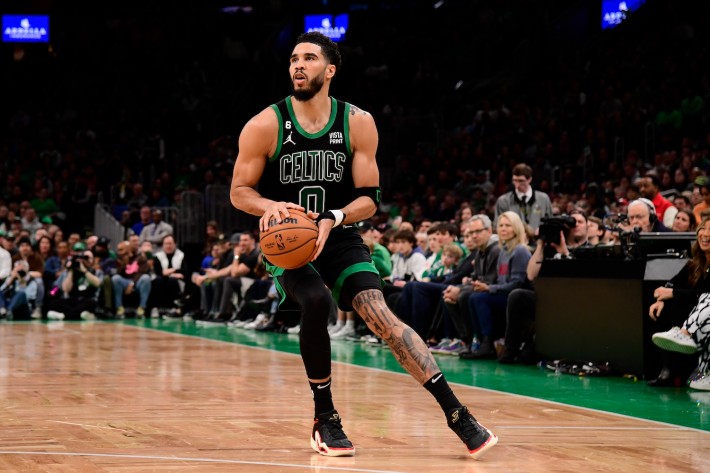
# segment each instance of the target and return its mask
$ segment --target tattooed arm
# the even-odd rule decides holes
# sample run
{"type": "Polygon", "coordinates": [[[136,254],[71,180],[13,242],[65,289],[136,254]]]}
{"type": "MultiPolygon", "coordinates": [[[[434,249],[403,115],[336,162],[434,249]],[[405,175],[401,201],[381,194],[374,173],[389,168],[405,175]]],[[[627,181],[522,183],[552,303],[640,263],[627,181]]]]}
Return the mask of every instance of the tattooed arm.
{"type": "Polygon", "coordinates": [[[440,371],[429,349],[416,332],[400,320],[390,311],[385,302],[381,290],[366,290],[358,294],[353,301],[353,307],[363,319],[374,333],[388,343],[395,357],[403,368],[408,372],[422,385],[434,375],[440,371]]]}

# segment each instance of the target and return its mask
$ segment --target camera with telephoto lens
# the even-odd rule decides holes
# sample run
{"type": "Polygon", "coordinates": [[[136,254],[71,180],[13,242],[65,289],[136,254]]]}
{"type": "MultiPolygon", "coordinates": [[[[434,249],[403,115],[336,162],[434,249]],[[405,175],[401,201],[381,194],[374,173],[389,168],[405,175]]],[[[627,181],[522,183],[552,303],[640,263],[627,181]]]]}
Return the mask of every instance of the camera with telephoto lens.
{"type": "Polygon", "coordinates": [[[74,254],[76,255],[69,256],[66,263],[66,268],[68,269],[72,269],[73,265],[73,261],[77,260],[77,262],[81,260],[85,262],[86,263],[89,259],[88,255],[80,254],[74,254]]]}
{"type": "Polygon", "coordinates": [[[542,219],[542,222],[539,228],[539,238],[547,244],[552,243],[559,245],[561,242],[561,232],[566,235],[568,231],[576,226],[576,221],[574,217],[570,216],[554,216],[552,217],[547,217],[542,219]]]}
{"type": "Polygon", "coordinates": [[[24,279],[27,274],[27,272],[23,269],[17,271],[18,275],[21,278],[19,279],[24,279]]]}

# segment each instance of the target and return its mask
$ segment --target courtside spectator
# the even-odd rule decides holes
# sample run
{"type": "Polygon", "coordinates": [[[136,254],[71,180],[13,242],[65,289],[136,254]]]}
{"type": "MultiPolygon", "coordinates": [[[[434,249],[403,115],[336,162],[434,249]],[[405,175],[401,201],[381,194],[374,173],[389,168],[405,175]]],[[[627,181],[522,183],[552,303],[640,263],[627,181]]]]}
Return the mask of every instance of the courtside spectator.
{"type": "Polygon", "coordinates": [[[89,249],[72,254],[71,261],[67,261],[66,268],[57,282],[57,286],[61,288],[62,297],[54,297],[50,299],[49,308],[47,318],[53,320],[70,320],[93,319],[97,304],[98,295],[103,278],[103,272],[99,269],[94,269],[94,255],[89,249]]]}
{"type": "Polygon", "coordinates": [[[161,210],[155,209],[152,214],[153,222],[143,227],[139,239],[141,244],[146,241],[151,242],[154,252],[160,250],[164,238],[169,235],[172,235],[174,231],[173,227],[167,223],[163,221],[163,214],[161,210]]]}
{"type": "Polygon", "coordinates": [[[630,203],[627,212],[630,225],[621,227],[626,227],[630,230],[632,228],[639,228],[642,233],[651,232],[672,232],[669,228],[665,227],[663,223],[658,218],[655,213],[655,207],[649,200],[641,198],[630,203]]]}
{"type": "Polygon", "coordinates": [[[177,246],[173,235],[166,235],[162,241],[162,249],[155,254],[153,270],[156,276],[152,282],[151,293],[153,293],[156,306],[154,309],[159,315],[163,315],[175,308],[175,300],[179,299],[184,287],[185,282],[189,274],[186,256],[177,246]]]}
{"type": "Polygon", "coordinates": [[[68,242],[63,241],[56,244],[56,256],[49,257],[45,262],[44,272],[45,274],[45,280],[51,280],[52,286],[56,285],[55,281],[59,278],[65,267],[70,252],[69,251],[68,242]]]}
{"type": "MultiPolygon", "coordinates": [[[[9,277],[12,270],[12,255],[0,244],[0,284],[6,280],[9,277]]],[[[0,238],[4,241],[4,234],[0,238]]]]}
{"type": "MultiPolygon", "coordinates": [[[[466,274],[457,285],[455,281],[449,281],[450,285],[443,291],[445,317],[449,317],[459,335],[461,346],[457,351],[458,355],[470,351],[475,329],[470,315],[468,299],[474,290],[473,282],[478,281],[489,285],[497,282],[498,260],[501,249],[499,242],[498,235],[493,234],[491,221],[489,217],[484,215],[475,215],[471,220],[465,234],[468,242],[473,246],[470,258],[473,262],[470,273],[466,274]]],[[[457,340],[442,340],[439,346],[433,347],[433,351],[451,351],[451,344],[457,340]]]]}
{"type": "Polygon", "coordinates": [[[702,186],[698,186],[700,196],[702,197],[702,201],[696,204],[693,209],[697,222],[702,221],[701,213],[706,210],[710,208],[710,182],[706,181],[702,186]]]}
{"type": "Polygon", "coordinates": [[[508,211],[499,215],[497,230],[501,251],[499,255],[497,267],[497,279],[495,283],[489,284],[479,281],[474,281],[473,286],[474,291],[469,298],[469,308],[475,332],[481,339],[481,344],[478,349],[467,353],[462,353],[461,357],[468,359],[481,359],[496,358],[496,351],[493,343],[494,329],[494,315],[504,317],[509,293],[521,286],[526,282],[526,271],[531,255],[525,244],[525,231],[522,221],[516,212],[508,211]]]}
{"type": "Polygon", "coordinates": [[[407,281],[421,281],[425,268],[426,260],[422,251],[416,245],[416,239],[413,232],[406,230],[401,230],[394,233],[394,240],[398,246],[398,253],[399,257],[394,262],[391,277],[394,285],[398,287],[404,287],[407,281]]]}
{"type": "Polygon", "coordinates": [[[136,311],[137,316],[144,316],[151,290],[151,279],[149,275],[151,268],[145,256],[133,252],[128,243],[129,242],[120,242],[117,248],[117,273],[111,277],[112,283],[115,307],[117,317],[123,317],[125,313],[125,309],[123,305],[123,300],[124,294],[129,295],[136,289],[140,296],[139,306],[136,311]]]}
{"type": "Polygon", "coordinates": [[[392,271],[392,265],[391,256],[388,250],[383,246],[377,242],[381,236],[378,230],[369,221],[364,221],[357,224],[362,238],[370,239],[373,243],[373,249],[371,252],[371,256],[374,264],[381,277],[385,278],[390,276],[392,271]]]}
{"type": "Polygon", "coordinates": [[[672,204],[659,193],[659,188],[661,183],[658,177],[654,175],[648,175],[640,180],[640,192],[642,197],[647,199],[653,203],[657,217],[666,227],[671,228],[673,224],[677,210],[672,204]]]}
{"type": "MultiPolygon", "coordinates": [[[[442,258],[445,262],[443,267],[452,265],[452,272],[448,274],[443,274],[425,282],[411,281],[404,286],[400,299],[398,316],[407,323],[424,339],[430,327],[443,293],[448,286],[460,284],[471,272],[473,267],[474,255],[470,254],[462,260],[463,253],[459,246],[451,243],[444,246],[442,258]],[[454,270],[453,261],[457,262],[454,270]]],[[[475,248],[472,234],[465,232],[465,243],[469,251],[475,248]]]]}
{"type": "Polygon", "coordinates": [[[525,164],[519,164],[514,167],[512,172],[513,176],[512,181],[515,189],[499,197],[496,203],[494,222],[497,222],[499,216],[508,211],[513,211],[520,217],[523,222],[530,226],[533,230],[537,230],[541,223],[542,218],[548,217],[552,215],[552,209],[550,200],[547,194],[543,192],[533,190],[531,185],[532,181],[532,169],[525,164]]]}
{"type": "Polygon", "coordinates": [[[587,223],[587,233],[588,241],[591,246],[596,246],[603,243],[604,237],[606,233],[606,228],[604,227],[602,219],[595,216],[589,216],[587,223]]]}
{"type": "Polygon", "coordinates": [[[696,227],[696,222],[694,213],[687,209],[682,209],[677,212],[674,220],[672,230],[675,232],[691,232],[695,231],[696,227]]]}
{"type": "Polygon", "coordinates": [[[152,215],[151,208],[148,206],[144,206],[140,208],[140,212],[139,214],[140,220],[132,226],[132,230],[136,236],[140,236],[142,231],[144,227],[152,223],[151,219],[152,215]]]}
{"type": "MultiPolygon", "coordinates": [[[[44,286],[42,278],[44,271],[44,261],[40,255],[33,251],[29,238],[25,236],[20,238],[17,245],[19,252],[12,259],[14,263],[20,260],[26,261],[28,265],[28,275],[36,284],[37,292],[34,310],[32,314],[33,318],[40,318],[42,302],[44,295],[44,286]]],[[[28,298],[34,300],[33,298],[28,298]]]]}
{"type": "Polygon", "coordinates": [[[31,304],[36,301],[39,296],[39,290],[38,283],[41,279],[32,277],[29,270],[29,266],[26,260],[20,259],[13,262],[13,269],[10,275],[0,287],[0,318],[5,317],[15,319],[27,319],[30,315],[31,304]]]}

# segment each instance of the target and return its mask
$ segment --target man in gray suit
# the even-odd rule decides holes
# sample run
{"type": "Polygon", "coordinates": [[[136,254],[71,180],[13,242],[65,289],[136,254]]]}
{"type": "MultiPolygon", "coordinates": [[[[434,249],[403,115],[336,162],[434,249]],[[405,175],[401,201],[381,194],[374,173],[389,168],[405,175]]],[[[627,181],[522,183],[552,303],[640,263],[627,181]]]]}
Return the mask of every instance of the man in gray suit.
{"type": "Polygon", "coordinates": [[[552,216],[552,209],[550,200],[547,194],[543,192],[533,190],[531,186],[532,178],[532,170],[527,164],[519,164],[514,167],[512,172],[514,189],[500,197],[496,203],[494,225],[497,227],[498,216],[507,211],[512,211],[518,214],[523,222],[530,226],[533,230],[537,230],[541,223],[542,218],[552,216]]]}

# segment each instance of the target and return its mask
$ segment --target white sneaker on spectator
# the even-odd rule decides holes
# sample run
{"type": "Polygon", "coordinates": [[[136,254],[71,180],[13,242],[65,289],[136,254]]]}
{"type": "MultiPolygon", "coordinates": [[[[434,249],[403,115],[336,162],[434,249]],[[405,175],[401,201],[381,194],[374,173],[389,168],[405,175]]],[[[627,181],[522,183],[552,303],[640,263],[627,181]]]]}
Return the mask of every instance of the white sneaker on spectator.
{"type": "Polygon", "coordinates": [[[383,346],[386,345],[382,339],[376,336],[371,337],[366,343],[369,345],[379,346],[383,346]]]}
{"type": "Polygon", "coordinates": [[[355,334],[356,332],[355,327],[346,325],[342,327],[342,329],[334,333],[330,334],[330,340],[343,340],[347,337],[355,334]]]}
{"type": "Polygon", "coordinates": [[[710,391],[710,374],[699,374],[694,376],[691,381],[689,385],[690,388],[693,389],[706,391],[710,391]]]}
{"type": "Polygon", "coordinates": [[[337,324],[331,325],[328,328],[328,333],[331,335],[341,330],[345,325],[340,323],[335,323],[337,324]]]}
{"type": "Polygon", "coordinates": [[[153,307],[150,314],[151,318],[160,318],[160,312],[158,308],[157,307],[153,307]]]}
{"type": "Polygon", "coordinates": [[[244,328],[244,326],[250,323],[254,322],[254,319],[246,319],[248,320],[239,321],[235,321],[232,325],[236,328],[244,328]]]}
{"type": "Polygon", "coordinates": [[[81,319],[84,320],[95,320],[96,317],[95,316],[92,312],[86,311],[82,311],[80,315],[81,319]]]}
{"type": "Polygon", "coordinates": [[[41,307],[35,307],[31,315],[31,318],[36,319],[41,319],[42,317],[42,312],[41,307]]]}
{"type": "Polygon", "coordinates": [[[47,314],[47,318],[51,320],[64,320],[66,314],[55,311],[50,310],[47,314]]]}
{"type": "Polygon", "coordinates": [[[288,330],[287,328],[287,333],[292,334],[300,334],[300,325],[296,325],[298,326],[290,327],[288,330]]]}
{"type": "Polygon", "coordinates": [[[263,313],[260,313],[255,320],[251,322],[244,325],[243,328],[247,330],[253,330],[257,327],[256,326],[263,322],[267,317],[267,315],[263,313]]]}
{"type": "Polygon", "coordinates": [[[0,317],[5,317],[8,312],[6,308],[4,307],[0,307],[0,317]]]}
{"type": "Polygon", "coordinates": [[[677,352],[685,354],[693,354],[697,352],[698,348],[692,337],[686,335],[677,327],[673,327],[670,331],[653,334],[652,339],[653,343],[664,350],[677,352]]]}
{"type": "Polygon", "coordinates": [[[439,353],[440,350],[447,347],[451,344],[452,340],[447,338],[443,338],[437,345],[430,347],[430,352],[435,353],[439,353]]]}
{"type": "Polygon", "coordinates": [[[371,339],[377,339],[377,337],[375,335],[371,334],[369,335],[365,335],[360,338],[360,341],[364,343],[368,343],[371,339]]]}

